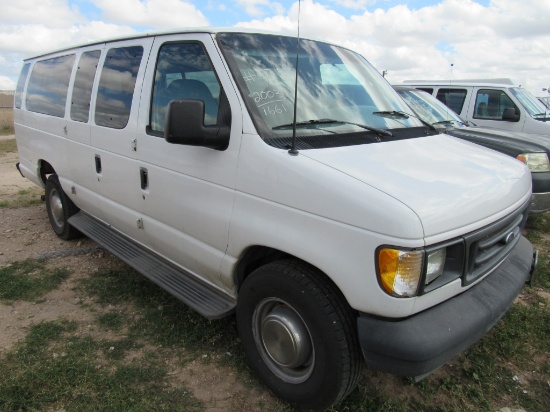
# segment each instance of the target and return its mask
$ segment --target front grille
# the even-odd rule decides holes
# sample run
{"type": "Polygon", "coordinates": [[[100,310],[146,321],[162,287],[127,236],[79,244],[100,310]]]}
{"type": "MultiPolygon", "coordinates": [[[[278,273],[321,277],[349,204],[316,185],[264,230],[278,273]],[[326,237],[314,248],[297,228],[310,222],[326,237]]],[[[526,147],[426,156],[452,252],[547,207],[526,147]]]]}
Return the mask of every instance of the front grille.
{"type": "Polygon", "coordinates": [[[528,214],[529,202],[528,202],[513,213],[506,217],[480,230],[467,235],[464,238],[467,252],[466,261],[466,270],[462,279],[462,283],[465,287],[491,271],[495,268],[505,259],[515,246],[520,239],[528,214]]]}

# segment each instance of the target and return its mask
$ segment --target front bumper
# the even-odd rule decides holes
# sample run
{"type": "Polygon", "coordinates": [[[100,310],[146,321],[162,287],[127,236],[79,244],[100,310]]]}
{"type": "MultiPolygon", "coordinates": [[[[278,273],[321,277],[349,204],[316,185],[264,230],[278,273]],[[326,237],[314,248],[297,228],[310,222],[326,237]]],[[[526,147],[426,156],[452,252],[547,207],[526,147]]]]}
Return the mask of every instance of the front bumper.
{"type": "Polygon", "coordinates": [[[546,193],[533,193],[529,213],[532,214],[536,214],[545,212],[550,210],[550,192],[546,193]]]}
{"type": "Polygon", "coordinates": [[[532,214],[541,213],[550,210],[550,172],[537,172],[531,174],[532,178],[532,188],[533,196],[530,208],[530,213],[532,214]]]}
{"type": "Polygon", "coordinates": [[[487,333],[507,311],[534,270],[534,255],[532,246],[528,240],[522,237],[514,249],[500,266],[483,280],[468,290],[432,308],[408,318],[400,320],[375,318],[367,315],[361,315],[358,319],[358,331],[360,343],[366,363],[369,368],[403,376],[421,376],[433,371],[469,347],[487,333]]]}

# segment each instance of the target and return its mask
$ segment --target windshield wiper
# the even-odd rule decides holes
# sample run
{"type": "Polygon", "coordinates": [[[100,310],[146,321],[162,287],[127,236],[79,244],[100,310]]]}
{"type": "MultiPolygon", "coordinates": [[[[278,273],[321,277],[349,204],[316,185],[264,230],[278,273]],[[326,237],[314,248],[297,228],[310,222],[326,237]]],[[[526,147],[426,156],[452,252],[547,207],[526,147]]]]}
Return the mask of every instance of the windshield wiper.
{"type": "Polygon", "coordinates": [[[452,124],[450,125],[454,124],[455,121],[451,120],[441,120],[443,121],[438,121],[431,124],[434,125],[434,126],[440,124],[452,124]]]}
{"type": "MultiPolygon", "coordinates": [[[[345,124],[354,125],[361,128],[374,132],[382,136],[394,136],[390,131],[356,123],[339,120],[322,118],[324,119],[318,119],[310,120],[306,121],[296,122],[296,127],[303,126],[323,124],[345,124]]],[[[294,123],[290,123],[272,127],[272,130],[282,129],[294,126],[294,123]]]]}
{"type": "Polygon", "coordinates": [[[403,118],[407,119],[410,117],[417,117],[410,114],[400,111],[378,111],[371,114],[380,116],[384,117],[395,118],[403,118]]]}

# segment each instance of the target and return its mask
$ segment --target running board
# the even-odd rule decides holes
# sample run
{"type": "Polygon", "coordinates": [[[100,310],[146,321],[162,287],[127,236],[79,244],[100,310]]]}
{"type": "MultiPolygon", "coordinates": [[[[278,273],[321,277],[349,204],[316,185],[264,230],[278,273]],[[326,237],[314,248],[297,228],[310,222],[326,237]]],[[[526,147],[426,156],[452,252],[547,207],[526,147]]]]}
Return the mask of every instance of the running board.
{"type": "Polygon", "coordinates": [[[236,300],[220,291],[132,240],[121,234],[116,230],[81,211],[71,217],[68,222],[77,229],[115,255],[153,282],[173,295],[198,313],[209,319],[217,319],[230,314],[235,310],[236,300]]]}

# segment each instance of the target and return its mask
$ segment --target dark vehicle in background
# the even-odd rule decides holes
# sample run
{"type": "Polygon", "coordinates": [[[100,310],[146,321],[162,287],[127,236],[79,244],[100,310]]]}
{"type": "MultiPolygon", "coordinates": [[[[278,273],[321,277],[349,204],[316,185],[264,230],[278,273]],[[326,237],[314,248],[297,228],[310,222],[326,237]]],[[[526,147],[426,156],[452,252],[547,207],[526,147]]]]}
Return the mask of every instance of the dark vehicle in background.
{"type": "Polygon", "coordinates": [[[516,158],[526,164],[531,171],[533,184],[533,195],[530,213],[540,213],[550,210],[550,138],[545,136],[513,132],[492,128],[475,126],[462,119],[454,112],[431,95],[421,90],[405,86],[394,86],[394,88],[409,106],[416,116],[430,128],[438,129],[443,133],[475,143],[492,149],[516,158]]]}

